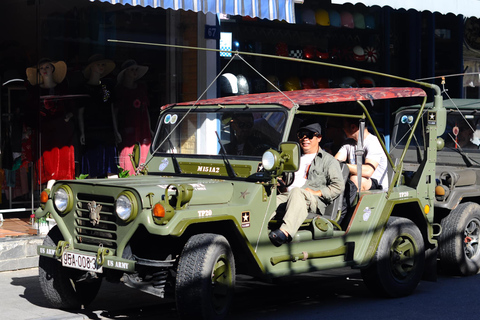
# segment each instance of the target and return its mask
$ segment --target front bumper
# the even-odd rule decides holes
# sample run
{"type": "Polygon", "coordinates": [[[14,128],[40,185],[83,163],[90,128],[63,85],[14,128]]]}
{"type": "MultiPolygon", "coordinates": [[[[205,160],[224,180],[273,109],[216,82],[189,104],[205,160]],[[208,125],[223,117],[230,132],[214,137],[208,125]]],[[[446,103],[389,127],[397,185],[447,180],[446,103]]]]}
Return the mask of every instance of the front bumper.
{"type": "Polygon", "coordinates": [[[92,257],[95,261],[95,266],[93,266],[89,269],[77,262],[72,264],[73,263],[62,264],[66,267],[77,269],[101,272],[101,268],[117,270],[129,273],[135,272],[136,261],[125,259],[112,255],[112,252],[107,248],[99,247],[97,253],[86,252],[80,250],[70,249],[67,241],[60,241],[56,247],[41,245],[37,247],[37,253],[42,256],[60,261],[65,258],[68,253],[86,257],[92,257]]]}

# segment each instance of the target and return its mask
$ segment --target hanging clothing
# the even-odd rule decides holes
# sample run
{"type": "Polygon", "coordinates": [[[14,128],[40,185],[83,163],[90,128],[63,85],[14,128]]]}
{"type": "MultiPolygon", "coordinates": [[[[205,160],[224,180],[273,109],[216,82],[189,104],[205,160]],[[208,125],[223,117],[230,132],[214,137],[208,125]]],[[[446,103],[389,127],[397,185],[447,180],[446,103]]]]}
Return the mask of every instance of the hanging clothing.
{"type": "Polygon", "coordinates": [[[105,177],[111,174],[116,174],[118,171],[117,166],[118,162],[117,157],[117,149],[116,145],[113,121],[114,121],[112,112],[113,94],[112,86],[106,81],[103,80],[99,85],[91,85],[87,83],[84,86],[84,93],[90,97],[85,99],[79,107],[84,109],[83,116],[83,120],[85,139],[85,144],[82,156],[81,165],[81,174],[88,174],[90,178],[99,177],[105,177]]]}
{"type": "Polygon", "coordinates": [[[141,154],[140,163],[144,163],[146,159],[151,143],[150,119],[148,110],[149,102],[147,88],[145,83],[137,83],[137,88],[129,88],[122,86],[117,86],[116,101],[116,105],[119,115],[119,126],[122,138],[122,147],[119,159],[119,164],[124,170],[128,170],[130,175],[134,175],[134,169],[129,155],[133,153],[133,147],[136,142],[140,142],[140,152],[141,154]]]}
{"type": "Polygon", "coordinates": [[[43,184],[52,179],[59,180],[70,179],[74,179],[75,172],[74,153],[74,122],[72,117],[73,113],[72,100],[64,97],[68,92],[68,88],[66,82],[62,82],[53,88],[42,88],[38,85],[32,86],[27,83],[27,89],[29,96],[29,109],[26,118],[26,123],[32,127],[35,140],[32,150],[35,159],[36,175],[36,179],[39,184],[43,184]]]}

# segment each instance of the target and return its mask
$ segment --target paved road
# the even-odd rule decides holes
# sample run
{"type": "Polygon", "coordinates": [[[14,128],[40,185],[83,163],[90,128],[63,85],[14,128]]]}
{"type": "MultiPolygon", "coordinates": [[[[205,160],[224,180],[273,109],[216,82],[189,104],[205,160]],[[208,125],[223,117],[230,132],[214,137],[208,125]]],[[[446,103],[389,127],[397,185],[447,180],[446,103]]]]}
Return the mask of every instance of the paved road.
{"type": "MultiPolygon", "coordinates": [[[[480,275],[467,278],[457,278],[440,276],[436,283],[422,282],[413,295],[402,299],[382,299],[374,297],[365,287],[358,273],[349,269],[327,273],[316,273],[303,276],[296,276],[273,285],[242,278],[238,282],[232,313],[229,319],[273,319],[277,320],[288,319],[333,319],[337,320],[348,319],[376,320],[381,319],[437,320],[446,319],[478,319],[477,311],[480,300],[480,275]]],[[[0,319],[30,320],[35,319],[127,319],[153,319],[170,320],[177,319],[173,302],[164,301],[121,285],[115,285],[104,282],[98,296],[87,310],[81,310],[77,312],[69,312],[48,308],[38,284],[37,268],[10,272],[0,272],[0,319]]]]}

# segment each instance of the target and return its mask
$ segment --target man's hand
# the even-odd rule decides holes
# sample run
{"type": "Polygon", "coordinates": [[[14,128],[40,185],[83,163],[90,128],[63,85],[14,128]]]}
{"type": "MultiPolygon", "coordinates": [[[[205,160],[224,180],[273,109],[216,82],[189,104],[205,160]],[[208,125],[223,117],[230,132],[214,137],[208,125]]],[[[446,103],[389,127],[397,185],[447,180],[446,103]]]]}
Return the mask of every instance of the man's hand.
{"type": "Polygon", "coordinates": [[[287,192],[287,187],[285,183],[282,178],[278,177],[277,180],[277,186],[278,190],[282,193],[287,192]]]}
{"type": "Polygon", "coordinates": [[[320,190],[316,191],[309,188],[305,188],[305,190],[319,197],[321,197],[322,196],[322,192],[320,190]]]}

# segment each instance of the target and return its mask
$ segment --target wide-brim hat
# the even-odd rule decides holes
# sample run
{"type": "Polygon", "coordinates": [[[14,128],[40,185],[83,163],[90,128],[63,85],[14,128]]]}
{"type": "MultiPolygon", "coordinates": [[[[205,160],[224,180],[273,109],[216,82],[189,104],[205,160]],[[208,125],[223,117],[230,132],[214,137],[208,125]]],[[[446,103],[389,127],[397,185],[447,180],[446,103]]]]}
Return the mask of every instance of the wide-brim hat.
{"type": "Polygon", "coordinates": [[[67,68],[65,61],[53,61],[49,59],[41,59],[36,66],[30,67],[26,69],[27,79],[31,85],[38,85],[43,83],[43,78],[38,71],[41,66],[49,62],[55,68],[52,74],[54,82],[58,84],[62,82],[66,78],[67,68]]]}
{"type": "Polygon", "coordinates": [[[115,63],[111,60],[107,59],[101,54],[95,54],[90,57],[87,62],[89,64],[84,68],[83,73],[85,78],[90,78],[91,73],[91,69],[95,63],[104,63],[105,67],[104,71],[100,76],[100,78],[102,78],[109,74],[113,71],[115,67],[115,63]]]}
{"type": "Polygon", "coordinates": [[[121,67],[122,70],[120,72],[117,76],[117,83],[122,83],[124,75],[127,69],[134,66],[138,68],[137,75],[136,73],[136,78],[133,80],[135,81],[141,78],[145,75],[149,68],[150,67],[146,66],[138,65],[136,61],[132,59],[129,59],[124,62],[121,67]]]}

